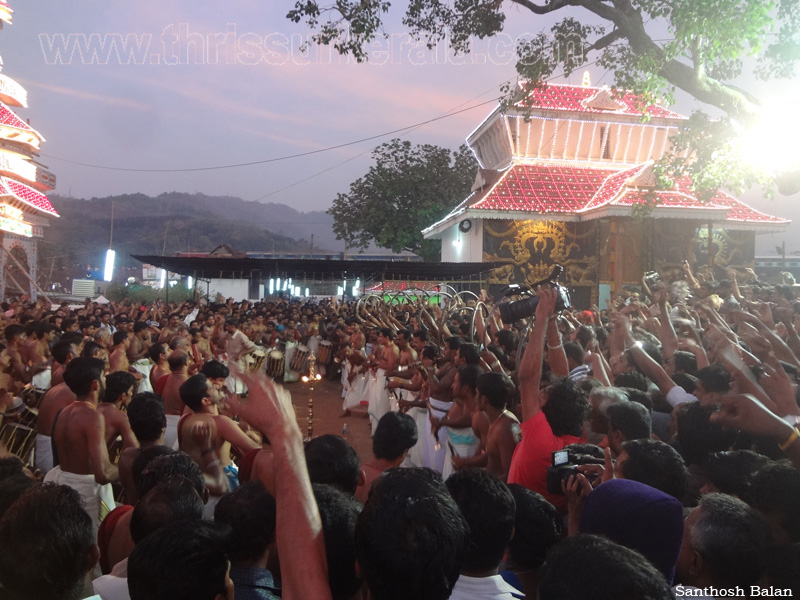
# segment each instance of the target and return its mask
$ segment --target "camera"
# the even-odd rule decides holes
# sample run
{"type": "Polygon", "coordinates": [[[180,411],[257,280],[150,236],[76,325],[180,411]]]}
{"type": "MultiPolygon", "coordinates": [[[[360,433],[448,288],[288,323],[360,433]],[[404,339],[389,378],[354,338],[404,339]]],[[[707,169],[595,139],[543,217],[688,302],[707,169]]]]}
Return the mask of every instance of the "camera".
{"type": "Polygon", "coordinates": [[[660,280],[660,276],[658,272],[654,271],[650,271],[645,273],[644,280],[647,286],[651,288],[657,284],[660,280]]]}
{"type": "Polygon", "coordinates": [[[552,466],[548,467],[546,477],[547,489],[548,493],[563,495],[563,491],[561,485],[561,481],[567,481],[570,476],[578,474],[578,466],[585,464],[603,464],[603,460],[589,454],[578,453],[568,449],[564,449],[552,452],[552,466]]]}
{"type": "Polygon", "coordinates": [[[513,302],[499,304],[500,316],[504,323],[512,323],[529,317],[534,314],[540,298],[533,293],[538,286],[557,288],[559,294],[555,308],[558,312],[571,306],[568,290],[556,282],[564,269],[561,265],[555,264],[548,277],[529,286],[520,286],[515,284],[507,286],[503,293],[506,297],[511,296],[526,295],[528,296],[513,302]]]}

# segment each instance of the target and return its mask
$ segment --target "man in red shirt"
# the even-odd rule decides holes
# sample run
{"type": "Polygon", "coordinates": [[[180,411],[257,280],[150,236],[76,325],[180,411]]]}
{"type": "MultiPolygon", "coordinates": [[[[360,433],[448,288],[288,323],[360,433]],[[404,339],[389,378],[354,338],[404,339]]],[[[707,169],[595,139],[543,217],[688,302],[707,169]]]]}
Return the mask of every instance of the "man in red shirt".
{"type": "Polygon", "coordinates": [[[519,370],[519,380],[523,420],[522,427],[522,439],[515,449],[509,472],[508,483],[517,483],[542,495],[563,513],[566,509],[566,496],[547,493],[546,469],[552,464],[552,452],[559,450],[570,444],[582,442],[582,426],[589,413],[589,405],[584,392],[568,379],[559,380],[540,390],[541,375],[545,338],[549,319],[554,317],[558,291],[554,289],[539,290],[540,299],[535,311],[535,318],[529,341],[522,358],[519,370]]]}

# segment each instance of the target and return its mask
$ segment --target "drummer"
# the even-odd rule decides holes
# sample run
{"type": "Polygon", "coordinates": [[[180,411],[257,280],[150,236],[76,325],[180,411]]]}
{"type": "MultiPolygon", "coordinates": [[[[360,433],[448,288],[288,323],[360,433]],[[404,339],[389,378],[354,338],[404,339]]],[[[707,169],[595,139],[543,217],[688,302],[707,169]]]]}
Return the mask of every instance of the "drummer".
{"type": "Polygon", "coordinates": [[[284,341],[291,342],[299,343],[301,338],[300,332],[297,329],[297,323],[295,319],[291,317],[288,321],[283,332],[283,337],[284,341]]]}
{"type": "Polygon", "coordinates": [[[229,364],[233,363],[242,364],[242,360],[244,356],[253,352],[259,347],[248,338],[243,332],[238,329],[239,321],[234,318],[230,318],[225,321],[225,330],[226,334],[224,341],[229,364]]]}

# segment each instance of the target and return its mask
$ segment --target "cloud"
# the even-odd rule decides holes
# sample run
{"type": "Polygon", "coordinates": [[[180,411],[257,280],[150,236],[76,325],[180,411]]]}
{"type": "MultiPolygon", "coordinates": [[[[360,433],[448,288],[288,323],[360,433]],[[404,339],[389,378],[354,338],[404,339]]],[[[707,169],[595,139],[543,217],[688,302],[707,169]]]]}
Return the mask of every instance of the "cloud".
{"type": "Polygon", "coordinates": [[[29,81],[17,78],[17,81],[27,87],[38,88],[49,92],[83,100],[98,102],[107,105],[111,105],[131,109],[144,111],[153,109],[148,104],[125,98],[94,93],[81,89],[77,89],[61,86],[39,82],[29,81]]]}

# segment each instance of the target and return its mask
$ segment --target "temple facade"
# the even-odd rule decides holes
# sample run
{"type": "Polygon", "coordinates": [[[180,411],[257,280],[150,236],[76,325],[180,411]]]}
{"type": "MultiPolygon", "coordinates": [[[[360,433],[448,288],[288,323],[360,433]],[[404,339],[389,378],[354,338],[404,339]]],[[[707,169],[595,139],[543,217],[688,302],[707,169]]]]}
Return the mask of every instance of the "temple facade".
{"type": "Polygon", "coordinates": [[[554,263],[566,267],[562,281],[572,289],[574,305],[584,306],[621,291],[624,285],[640,283],[644,270],[657,270],[667,279],[687,259],[697,269],[710,269],[721,279],[725,269],[753,267],[755,233],[785,229],[789,221],[753,209],[730,195],[720,191],[709,201],[702,201],[692,194],[690,179],[678,180],[671,191],[656,191],[653,166],[670,148],[670,140],[686,118],[658,104],[647,108],[648,120],[643,120],[637,97],[629,93],[614,93],[607,88],[582,85],[547,84],[531,88],[523,105],[504,111],[498,106],[466,139],[480,166],[471,195],[441,220],[422,231],[427,239],[442,239],[442,260],[448,262],[498,261],[505,264],[493,273],[490,284],[529,283],[545,278],[554,263]],[[635,217],[637,204],[657,201],[647,218],[635,217]]]}
{"type": "MultiPolygon", "coordinates": [[[[36,160],[44,138],[24,120],[17,115],[12,108],[27,108],[27,93],[24,88],[11,78],[0,72],[0,299],[25,293],[33,299],[37,298],[37,240],[43,237],[44,228],[58,215],[45,193],[55,188],[55,176],[36,160]]],[[[5,0],[0,0],[0,27],[11,23],[13,12],[5,0]]],[[[0,70],[5,66],[0,58],[0,70]]]]}

